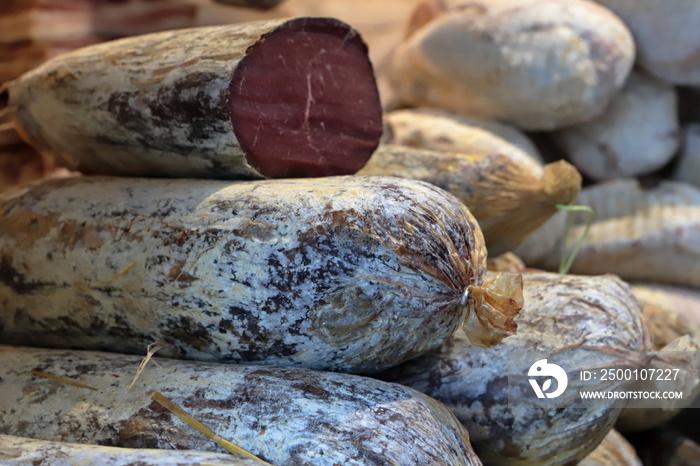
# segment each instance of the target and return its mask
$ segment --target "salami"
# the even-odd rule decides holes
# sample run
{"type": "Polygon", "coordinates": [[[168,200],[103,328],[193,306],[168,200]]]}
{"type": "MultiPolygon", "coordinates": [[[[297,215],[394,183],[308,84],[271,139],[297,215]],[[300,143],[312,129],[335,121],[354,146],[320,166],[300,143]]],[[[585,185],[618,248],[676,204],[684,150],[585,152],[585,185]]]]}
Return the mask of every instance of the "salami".
{"type": "Polygon", "coordinates": [[[395,176],[429,182],[456,195],[468,208],[477,220],[485,239],[488,252],[491,257],[513,250],[531,233],[539,228],[556,212],[558,204],[569,204],[575,200],[581,187],[581,175],[572,165],[563,160],[547,164],[538,175],[533,174],[529,166],[500,153],[492,153],[472,155],[462,153],[415,149],[393,145],[381,145],[367,164],[357,173],[364,175],[395,176]]]}
{"type": "Polygon", "coordinates": [[[33,145],[65,167],[86,173],[103,174],[218,178],[262,177],[273,178],[352,174],[361,168],[376,148],[382,131],[381,111],[376,83],[365,45],[356,30],[336,19],[302,17],[162,32],[127,38],[87,47],[56,57],[17,79],[8,87],[9,107],[19,131],[33,145]]]}
{"type": "Polygon", "coordinates": [[[205,464],[209,466],[259,466],[267,464],[258,460],[238,458],[227,453],[194,451],[190,450],[136,449],[109,447],[95,445],[45,441],[6,435],[0,435],[0,464],[12,464],[17,466],[43,464],[50,464],[54,466],[70,466],[78,464],[93,465],[126,466],[142,466],[162,464],[185,466],[195,466],[205,464]]]}
{"type": "Polygon", "coordinates": [[[385,125],[382,143],[449,152],[461,152],[467,154],[484,154],[501,153],[526,166],[533,175],[541,175],[543,160],[537,149],[527,136],[514,127],[491,120],[485,120],[473,117],[467,117],[436,109],[419,108],[398,110],[384,115],[385,125]]]}
{"type": "Polygon", "coordinates": [[[0,340],[8,343],[139,352],[155,340],[171,346],[158,354],[195,359],[289,365],[354,372],[382,370],[439,346],[463,321],[475,343],[490,346],[517,330],[513,318],[519,309],[517,284],[507,276],[485,285],[486,251],[477,222],[455,196],[426,183],[387,177],[346,176],[311,179],[235,182],[200,180],[88,177],[49,181],[6,197],[0,205],[0,340]]]}
{"type": "Polygon", "coordinates": [[[146,367],[130,390],[126,390],[139,364],[140,357],[92,352],[0,347],[0,433],[43,439],[133,448],[173,448],[217,451],[217,445],[177,418],[148,394],[156,390],[224,439],[274,465],[406,464],[482,465],[470,447],[468,433],[443,405],[409,388],[360,376],[280,367],[202,363],[158,358],[146,367]],[[96,390],[77,387],[30,374],[34,369],[59,377],[76,379],[96,390]]]}
{"type": "Polygon", "coordinates": [[[620,19],[607,9],[587,0],[499,0],[479,1],[451,0],[422,0],[417,3],[405,38],[397,47],[388,68],[388,77],[399,100],[413,106],[435,107],[458,113],[506,122],[530,131],[552,130],[585,121],[601,113],[613,96],[622,86],[634,62],[635,50],[633,36],[620,19]]]}
{"type": "MultiPolygon", "coordinates": [[[[459,332],[438,351],[406,363],[384,374],[387,380],[403,383],[443,402],[469,430],[476,452],[485,463],[491,465],[575,465],[600,443],[614,424],[620,412],[620,401],[610,398],[596,401],[579,399],[578,379],[581,370],[615,367],[642,368],[647,362],[647,352],[651,347],[650,334],[644,323],[641,311],[628,286],[617,277],[610,275],[594,277],[572,276],[544,273],[527,273],[523,275],[525,304],[518,319],[519,335],[506,339],[500,346],[486,350],[476,348],[459,332]],[[569,387],[540,405],[528,381],[531,367],[540,367],[543,358],[548,365],[557,365],[568,375],[569,387]]],[[[606,388],[623,387],[623,381],[607,383],[606,388]]]]}

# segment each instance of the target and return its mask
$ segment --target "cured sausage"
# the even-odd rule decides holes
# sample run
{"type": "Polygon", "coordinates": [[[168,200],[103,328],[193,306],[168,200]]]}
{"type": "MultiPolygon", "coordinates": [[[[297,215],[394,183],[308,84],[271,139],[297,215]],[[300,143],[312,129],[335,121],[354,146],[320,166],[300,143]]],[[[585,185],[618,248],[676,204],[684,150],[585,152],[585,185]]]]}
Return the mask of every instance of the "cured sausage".
{"type": "Polygon", "coordinates": [[[489,346],[517,330],[513,318],[519,308],[510,298],[518,294],[511,279],[482,284],[486,268],[486,249],[476,221],[456,197],[426,183],[387,177],[346,176],[310,179],[233,182],[204,180],[86,177],[48,181],[8,196],[0,205],[0,337],[5,343],[140,352],[155,340],[171,346],[160,353],[166,356],[233,362],[256,362],[356,372],[382,370],[439,346],[463,321],[475,343],[489,346]],[[484,298],[502,290],[499,303],[484,298]]]}
{"type": "Polygon", "coordinates": [[[572,165],[563,160],[548,164],[536,175],[532,173],[529,166],[500,153],[493,153],[472,155],[453,152],[443,152],[390,145],[381,145],[369,161],[358,173],[362,175],[395,176],[429,182],[456,195],[468,208],[477,220],[485,239],[490,258],[514,249],[531,233],[539,228],[556,212],[558,204],[569,204],[575,200],[581,187],[581,175],[572,165]]]}
{"type": "Polygon", "coordinates": [[[12,464],[18,466],[41,464],[51,464],[55,466],[69,466],[79,464],[86,464],[116,466],[132,466],[137,465],[144,466],[162,464],[184,466],[188,465],[195,466],[205,464],[209,466],[260,466],[268,463],[250,459],[237,458],[226,453],[194,451],[190,450],[138,449],[132,449],[100,446],[96,445],[45,441],[6,435],[0,435],[0,464],[12,464]]]}
{"type": "Polygon", "coordinates": [[[281,367],[204,363],[156,358],[143,370],[131,389],[127,389],[139,365],[140,357],[96,352],[0,347],[0,433],[52,440],[134,448],[171,448],[219,451],[216,444],[184,423],[148,394],[156,390],[221,437],[256,456],[275,465],[406,464],[481,465],[471,448],[467,431],[443,405],[407,387],[359,376],[281,367]],[[77,381],[94,389],[81,388],[31,374],[33,370],[77,381]]]}
{"type": "Polygon", "coordinates": [[[132,37],[90,46],[53,58],[8,85],[9,107],[18,129],[30,143],[69,169],[95,174],[219,178],[254,177],[301,177],[352,174],[362,167],[378,145],[382,130],[381,108],[374,75],[364,42],[356,31],[338,19],[296,18],[177,30],[132,37]]]}
{"type": "MultiPolygon", "coordinates": [[[[611,398],[596,400],[579,398],[579,390],[586,390],[578,379],[581,370],[621,367],[639,369],[645,367],[651,345],[650,334],[644,323],[641,311],[628,285],[613,275],[592,277],[527,272],[523,275],[525,304],[518,319],[519,327],[518,335],[507,339],[499,346],[488,349],[474,348],[460,331],[437,351],[408,362],[382,375],[386,380],[406,384],[444,403],[468,429],[477,454],[488,465],[575,465],[599,444],[614,424],[620,412],[620,401],[611,398]],[[540,404],[529,382],[530,368],[541,365],[543,358],[546,365],[559,365],[559,370],[568,376],[568,388],[540,404]]],[[[623,381],[600,383],[608,389],[616,387],[623,389],[623,381]]],[[[559,380],[551,383],[550,394],[561,387],[559,380]]]]}

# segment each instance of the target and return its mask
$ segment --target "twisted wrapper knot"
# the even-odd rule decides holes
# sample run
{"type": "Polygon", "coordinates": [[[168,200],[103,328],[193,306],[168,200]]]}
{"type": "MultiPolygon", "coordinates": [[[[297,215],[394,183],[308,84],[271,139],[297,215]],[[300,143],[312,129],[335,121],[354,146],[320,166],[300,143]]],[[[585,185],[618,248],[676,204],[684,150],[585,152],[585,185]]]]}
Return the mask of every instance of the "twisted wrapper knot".
{"type": "Polygon", "coordinates": [[[509,273],[499,273],[495,279],[480,286],[468,286],[462,298],[462,305],[467,306],[467,313],[462,327],[473,345],[484,347],[490,347],[499,343],[504,337],[517,334],[517,326],[515,318],[524,305],[522,275],[509,273]]]}

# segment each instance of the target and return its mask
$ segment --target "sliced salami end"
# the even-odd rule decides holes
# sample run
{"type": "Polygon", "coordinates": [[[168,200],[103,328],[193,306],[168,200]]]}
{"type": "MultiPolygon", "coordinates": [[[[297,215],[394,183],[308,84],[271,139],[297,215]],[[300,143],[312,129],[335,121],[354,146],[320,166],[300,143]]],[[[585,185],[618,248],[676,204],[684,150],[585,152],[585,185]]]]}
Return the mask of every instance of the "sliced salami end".
{"type": "Polygon", "coordinates": [[[234,72],[230,87],[229,109],[235,135],[246,156],[248,163],[264,176],[270,178],[327,176],[353,174],[365,164],[378,145],[382,130],[382,113],[373,69],[367,54],[367,48],[358,33],[345,23],[331,18],[299,18],[291,20],[267,34],[249,48],[234,72]]]}

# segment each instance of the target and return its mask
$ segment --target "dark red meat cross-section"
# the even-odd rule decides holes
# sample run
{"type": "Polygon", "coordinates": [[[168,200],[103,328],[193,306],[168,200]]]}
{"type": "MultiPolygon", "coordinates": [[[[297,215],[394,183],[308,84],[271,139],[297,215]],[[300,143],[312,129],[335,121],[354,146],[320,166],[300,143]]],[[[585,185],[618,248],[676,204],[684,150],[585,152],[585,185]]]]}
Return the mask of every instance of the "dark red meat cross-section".
{"type": "Polygon", "coordinates": [[[382,115],[374,73],[362,38],[347,24],[328,18],[299,18],[288,22],[264,36],[248,49],[235,71],[230,86],[229,108],[234,132],[251,166],[264,176],[270,178],[295,177],[311,177],[353,174],[365,164],[378,145],[382,130],[382,115]]]}

